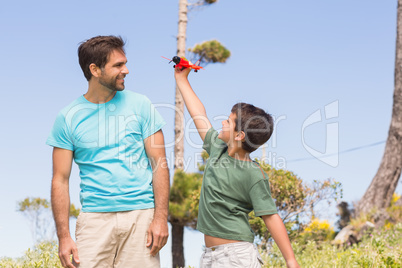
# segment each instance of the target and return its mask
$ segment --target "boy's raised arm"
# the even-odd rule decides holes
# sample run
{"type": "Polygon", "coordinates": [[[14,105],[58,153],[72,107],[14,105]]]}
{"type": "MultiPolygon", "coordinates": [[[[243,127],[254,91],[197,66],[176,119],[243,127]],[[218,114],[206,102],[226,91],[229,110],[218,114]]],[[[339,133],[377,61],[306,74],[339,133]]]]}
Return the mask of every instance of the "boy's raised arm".
{"type": "Polygon", "coordinates": [[[175,68],[175,77],[177,85],[182,95],[187,108],[194,122],[200,136],[203,141],[204,141],[207,132],[212,126],[208,118],[207,119],[206,111],[204,106],[193,90],[188,80],[188,75],[191,70],[190,68],[186,68],[183,70],[178,69],[180,68],[175,68]]]}

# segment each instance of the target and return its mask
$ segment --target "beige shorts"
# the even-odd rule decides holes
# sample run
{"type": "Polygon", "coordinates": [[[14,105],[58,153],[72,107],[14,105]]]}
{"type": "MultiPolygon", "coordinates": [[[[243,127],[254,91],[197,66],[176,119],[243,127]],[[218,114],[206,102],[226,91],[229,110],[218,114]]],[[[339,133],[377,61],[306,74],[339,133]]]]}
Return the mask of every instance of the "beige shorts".
{"type": "Polygon", "coordinates": [[[79,268],[123,268],[132,267],[151,268],[160,267],[159,254],[154,257],[150,255],[150,248],[146,248],[147,238],[147,230],[153,218],[154,213],[154,209],[147,209],[143,210],[138,210],[122,212],[107,212],[103,213],[87,212],[83,212],[78,216],[76,224],[76,241],[80,263],[79,268]]]}
{"type": "Polygon", "coordinates": [[[234,243],[230,243],[212,247],[205,248],[204,252],[201,258],[200,265],[201,268],[242,268],[246,267],[251,268],[260,268],[263,262],[257,249],[255,245],[249,242],[238,242],[234,243]]]}

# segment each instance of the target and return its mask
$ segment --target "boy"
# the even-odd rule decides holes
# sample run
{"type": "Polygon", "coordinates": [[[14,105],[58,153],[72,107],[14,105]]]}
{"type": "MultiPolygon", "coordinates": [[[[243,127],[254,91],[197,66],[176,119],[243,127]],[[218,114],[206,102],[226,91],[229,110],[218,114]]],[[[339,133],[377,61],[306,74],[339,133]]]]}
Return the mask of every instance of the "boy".
{"type": "Polygon", "coordinates": [[[192,89],[187,77],[191,69],[187,68],[182,70],[175,68],[175,78],[188,110],[204,143],[203,147],[210,156],[205,170],[200,198],[197,229],[203,233],[206,248],[201,258],[200,267],[261,267],[262,261],[256,248],[253,244],[254,236],[248,222],[248,213],[254,210],[256,216],[261,216],[287,262],[287,267],[299,267],[292,250],[285,226],[277,213],[275,204],[271,197],[269,188],[268,177],[258,164],[250,159],[250,153],[266,142],[271,136],[273,129],[273,118],[262,110],[249,104],[239,103],[233,106],[230,116],[227,120],[222,121],[222,130],[219,134],[212,127],[203,105],[192,89]]]}

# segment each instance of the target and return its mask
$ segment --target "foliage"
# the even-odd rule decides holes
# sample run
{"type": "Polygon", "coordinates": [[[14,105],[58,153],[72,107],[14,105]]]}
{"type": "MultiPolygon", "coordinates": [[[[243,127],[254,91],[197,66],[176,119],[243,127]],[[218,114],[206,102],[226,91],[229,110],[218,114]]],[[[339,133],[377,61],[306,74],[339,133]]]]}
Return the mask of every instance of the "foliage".
{"type": "MultiPolygon", "coordinates": [[[[28,197],[21,201],[17,203],[17,211],[21,212],[29,221],[32,237],[35,243],[46,240],[50,240],[54,239],[55,235],[55,228],[52,216],[51,205],[50,201],[44,198],[38,198],[28,197]]],[[[80,208],[76,208],[74,204],[70,204],[70,217],[77,218],[80,212],[80,208]]]]}
{"type": "Polygon", "coordinates": [[[212,40],[210,41],[206,41],[200,44],[196,44],[193,48],[187,49],[195,56],[191,57],[194,58],[198,57],[199,61],[205,65],[209,63],[225,63],[228,58],[229,58],[231,54],[229,50],[220,43],[220,42],[216,40],[212,40]]]}
{"type": "Polygon", "coordinates": [[[300,234],[300,236],[297,240],[302,244],[306,244],[310,241],[314,241],[318,243],[319,243],[323,241],[330,241],[334,238],[335,234],[335,232],[333,228],[327,220],[321,220],[317,218],[313,218],[312,220],[304,229],[300,234]]]}
{"type": "Polygon", "coordinates": [[[199,170],[202,174],[205,170],[206,164],[206,162],[209,157],[208,153],[204,150],[203,150],[201,154],[202,162],[202,164],[198,163],[197,164],[199,170]]]}
{"type": "Polygon", "coordinates": [[[22,212],[28,211],[32,211],[39,210],[43,208],[50,208],[50,203],[48,200],[41,198],[25,198],[25,199],[19,202],[18,204],[19,208],[18,210],[22,212]]]}
{"type": "Polygon", "coordinates": [[[208,6],[217,2],[219,1],[217,0],[188,0],[188,6],[189,10],[193,10],[193,9],[202,7],[207,6],[208,6]]]}
{"type": "MultiPolygon", "coordinates": [[[[289,171],[281,169],[275,169],[263,162],[259,162],[261,166],[267,174],[269,178],[271,193],[275,201],[278,211],[288,231],[290,239],[297,237],[304,229],[306,224],[315,216],[317,204],[322,201],[326,201],[330,204],[333,199],[335,201],[342,196],[342,191],[340,183],[330,179],[322,181],[315,181],[310,185],[305,183],[293,173],[289,171]]],[[[261,241],[262,247],[271,237],[268,232],[262,219],[258,217],[256,218],[253,212],[249,214],[249,221],[252,228],[256,235],[261,241]]]]}
{"type": "Polygon", "coordinates": [[[342,197],[342,192],[341,183],[331,179],[327,179],[322,181],[314,180],[311,184],[303,183],[302,179],[298,178],[293,172],[281,169],[273,169],[270,165],[260,161],[261,166],[268,175],[271,189],[272,196],[275,200],[279,213],[283,220],[293,219],[302,213],[311,213],[311,216],[314,216],[314,209],[319,202],[326,201],[331,204],[332,200],[335,201],[342,197]]]}
{"type": "Polygon", "coordinates": [[[76,208],[74,204],[72,203],[71,202],[70,209],[69,213],[70,217],[75,218],[77,218],[81,211],[81,209],[80,208],[76,208]]]}
{"type": "MultiPolygon", "coordinates": [[[[322,268],[331,267],[384,267],[391,268],[402,267],[402,223],[398,223],[390,229],[383,229],[363,238],[362,242],[347,248],[343,248],[333,245],[329,242],[318,243],[312,240],[307,242],[306,247],[297,242],[292,243],[296,258],[301,267],[309,267],[313,268],[318,267],[322,268]]],[[[264,267],[286,267],[285,262],[277,245],[273,244],[272,248],[267,252],[261,253],[265,263],[264,267]]]]}
{"type": "Polygon", "coordinates": [[[202,182],[202,174],[198,173],[186,173],[181,170],[177,170],[174,175],[173,180],[173,184],[170,191],[169,206],[169,221],[171,222],[178,223],[184,226],[188,225],[189,226],[194,228],[198,214],[198,206],[199,194],[202,182]]]}
{"type": "Polygon", "coordinates": [[[205,4],[212,4],[218,1],[219,0],[204,0],[205,4]]]}
{"type": "MultiPolygon", "coordinates": [[[[318,243],[314,241],[309,241],[304,246],[295,240],[292,244],[296,257],[301,267],[321,268],[344,267],[364,267],[393,268],[402,267],[402,223],[398,223],[389,229],[385,228],[363,238],[362,242],[347,248],[336,247],[329,242],[318,243]]],[[[28,249],[23,257],[14,259],[5,257],[0,260],[0,268],[30,268],[34,267],[49,268],[60,268],[61,266],[58,257],[58,248],[56,242],[44,242],[35,246],[32,250],[28,249]]],[[[278,246],[274,242],[268,251],[263,251],[261,255],[265,263],[264,268],[271,267],[269,268],[287,267],[278,246]]]]}
{"type": "Polygon", "coordinates": [[[32,250],[28,249],[23,257],[18,258],[14,259],[5,257],[5,258],[0,259],[0,268],[62,268],[58,255],[58,247],[56,242],[46,241],[36,245],[32,250]]]}
{"type": "Polygon", "coordinates": [[[401,203],[397,201],[400,201],[401,195],[394,193],[392,199],[391,198],[391,203],[389,207],[386,210],[391,217],[391,219],[386,221],[385,224],[386,228],[390,228],[395,222],[402,222],[402,206],[397,203],[401,203]]]}
{"type": "Polygon", "coordinates": [[[49,239],[53,239],[55,234],[55,230],[52,218],[52,215],[50,207],[50,203],[48,200],[41,198],[26,198],[18,203],[17,210],[23,214],[29,221],[32,237],[35,243],[40,241],[49,239]]]}

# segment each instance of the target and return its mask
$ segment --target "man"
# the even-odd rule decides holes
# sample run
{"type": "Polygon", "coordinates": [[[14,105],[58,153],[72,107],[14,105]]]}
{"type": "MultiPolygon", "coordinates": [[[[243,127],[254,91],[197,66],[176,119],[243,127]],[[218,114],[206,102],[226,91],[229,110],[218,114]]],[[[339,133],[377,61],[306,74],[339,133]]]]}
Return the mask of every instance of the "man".
{"type": "Polygon", "coordinates": [[[78,50],[79,62],[88,83],[88,91],[62,110],[58,115],[46,144],[53,146],[53,175],[51,193],[52,206],[59,242],[59,256],[63,267],[159,267],[159,250],[166,244],[168,236],[167,218],[168,214],[169,176],[165,155],[164,138],[161,128],[165,123],[147,97],[133,92],[124,91],[124,78],[129,72],[126,66],[127,61],[124,50],[124,42],[121,37],[109,36],[98,36],[81,43],[78,50]],[[69,230],[69,179],[73,158],[79,167],[81,180],[80,200],[83,210],[77,219],[76,234],[76,245],[71,236],[69,230]]]}

